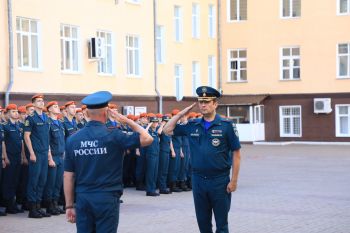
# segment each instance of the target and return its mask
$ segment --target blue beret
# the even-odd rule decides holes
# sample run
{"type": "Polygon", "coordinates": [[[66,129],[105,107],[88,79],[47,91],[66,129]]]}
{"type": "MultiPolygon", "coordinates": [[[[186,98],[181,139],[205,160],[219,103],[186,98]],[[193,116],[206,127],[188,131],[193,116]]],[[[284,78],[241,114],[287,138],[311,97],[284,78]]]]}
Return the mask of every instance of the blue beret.
{"type": "Polygon", "coordinates": [[[198,96],[198,100],[209,101],[218,98],[222,97],[221,96],[220,92],[218,91],[214,88],[207,86],[201,86],[196,89],[196,92],[198,96]]]}
{"type": "Polygon", "coordinates": [[[85,97],[81,102],[82,104],[86,105],[88,109],[97,109],[101,108],[106,107],[108,106],[108,102],[112,99],[112,95],[110,92],[106,91],[100,91],[91,94],[85,97]]]}

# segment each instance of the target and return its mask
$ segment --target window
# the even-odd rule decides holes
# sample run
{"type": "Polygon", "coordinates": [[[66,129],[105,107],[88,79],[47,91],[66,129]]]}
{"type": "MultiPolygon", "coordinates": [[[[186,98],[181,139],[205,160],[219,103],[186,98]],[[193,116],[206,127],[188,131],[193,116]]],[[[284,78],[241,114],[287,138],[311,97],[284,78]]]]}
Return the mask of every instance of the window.
{"type": "Polygon", "coordinates": [[[133,36],[129,35],[127,36],[126,37],[126,52],[127,58],[126,56],[127,62],[126,60],[127,68],[127,75],[132,76],[140,76],[140,65],[141,61],[140,54],[140,40],[138,36],[133,36]]]}
{"type": "Polygon", "coordinates": [[[282,55],[281,56],[281,66],[282,64],[281,71],[281,80],[299,80],[300,78],[300,48],[298,47],[290,47],[288,48],[282,48],[281,51],[282,55]]]}
{"type": "Polygon", "coordinates": [[[250,108],[251,110],[251,106],[245,105],[241,105],[243,106],[231,106],[227,107],[228,117],[234,121],[234,123],[239,124],[245,124],[250,123],[251,113],[250,108]]]}
{"type": "Polygon", "coordinates": [[[337,10],[338,8],[338,13],[339,15],[343,15],[350,14],[350,0],[337,0],[338,5],[337,10]]]}
{"type": "Polygon", "coordinates": [[[280,106],[279,111],[280,119],[280,137],[301,137],[302,132],[301,131],[301,106],[280,106]]]}
{"type": "Polygon", "coordinates": [[[61,69],[62,71],[75,73],[80,71],[80,58],[79,53],[80,55],[79,42],[79,28],[75,26],[67,25],[61,25],[60,35],[61,37],[61,69]]]}
{"type": "Polygon", "coordinates": [[[33,70],[36,70],[40,68],[39,49],[39,38],[40,40],[39,31],[39,22],[36,20],[18,17],[16,20],[17,45],[18,68],[21,68],[33,70]]]}
{"type": "Polygon", "coordinates": [[[247,81],[247,50],[243,49],[235,49],[233,50],[229,50],[229,57],[228,59],[229,63],[228,67],[229,71],[229,76],[228,81],[237,82],[247,81]]]}
{"type": "Polygon", "coordinates": [[[200,36],[200,11],[199,4],[194,3],[193,5],[192,3],[192,37],[198,39],[200,36]]]}
{"type": "Polygon", "coordinates": [[[262,105],[258,105],[254,106],[254,123],[264,123],[264,106],[262,105]]]}
{"type": "Polygon", "coordinates": [[[110,74],[110,75],[114,73],[114,64],[115,64],[113,60],[113,47],[112,33],[104,31],[97,31],[97,37],[103,38],[104,40],[104,50],[105,57],[98,61],[98,73],[101,74],[110,74]]]}
{"type": "Polygon", "coordinates": [[[336,105],[336,136],[339,137],[350,137],[350,104],[346,104],[348,105],[336,105]]]}
{"type": "Polygon", "coordinates": [[[175,35],[175,41],[177,42],[181,42],[183,39],[183,26],[182,11],[181,7],[177,6],[175,6],[174,9],[174,26],[175,32],[174,37],[175,35]]]}
{"type": "Polygon", "coordinates": [[[301,0],[281,0],[282,4],[282,18],[291,18],[300,17],[301,15],[301,0]]]}
{"type": "Polygon", "coordinates": [[[208,56],[208,85],[214,88],[216,88],[216,61],[214,56],[208,56]]]}
{"type": "Polygon", "coordinates": [[[247,20],[247,0],[228,0],[228,12],[229,20],[227,21],[240,21],[247,20]]]}
{"type": "Polygon", "coordinates": [[[182,100],[183,96],[183,72],[182,65],[178,64],[176,64],[174,68],[175,84],[175,92],[176,100],[178,101],[182,100]]]}
{"type": "Polygon", "coordinates": [[[337,74],[339,78],[349,78],[350,76],[350,43],[348,44],[338,44],[337,49],[337,64],[338,62],[337,67],[338,67],[337,74]]]}
{"type": "Polygon", "coordinates": [[[209,5],[208,10],[208,34],[209,38],[215,38],[216,34],[216,17],[215,6],[213,5],[209,5]]]}
{"type": "Polygon", "coordinates": [[[195,97],[196,95],[196,89],[199,85],[200,87],[200,66],[199,62],[193,61],[192,64],[192,88],[193,86],[192,93],[195,97]]]}
{"type": "Polygon", "coordinates": [[[157,62],[160,63],[164,63],[165,61],[165,51],[164,53],[165,48],[164,39],[165,41],[164,32],[164,26],[159,26],[159,24],[156,28],[156,54],[157,62]]]}

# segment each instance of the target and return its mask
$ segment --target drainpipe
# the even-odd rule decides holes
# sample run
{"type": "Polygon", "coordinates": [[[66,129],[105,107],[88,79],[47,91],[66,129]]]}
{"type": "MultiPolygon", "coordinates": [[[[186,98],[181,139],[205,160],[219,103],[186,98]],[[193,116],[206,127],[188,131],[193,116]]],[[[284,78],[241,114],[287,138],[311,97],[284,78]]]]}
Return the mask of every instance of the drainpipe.
{"type": "Polygon", "coordinates": [[[159,100],[158,105],[158,112],[161,113],[162,113],[162,101],[163,103],[162,96],[158,89],[158,81],[157,66],[157,62],[156,39],[157,20],[157,1],[155,0],[153,0],[153,20],[154,44],[154,77],[155,91],[159,100]]]}
{"type": "Polygon", "coordinates": [[[9,49],[9,81],[5,95],[5,105],[6,107],[9,103],[9,98],[10,94],[13,84],[13,43],[13,39],[12,20],[12,1],[10,0],[7,1],[8,9],[8,23],[9,49]]]}
{"type": "Polygon", "coordinates": [[[221,0],[218,0],[217,3],[217,33],[218,39],[217,37],[218,43],[218,81],[218,90],[221,92],[219,93],[223,93],[222,86],[222,50],[221,31],[221,0]]]}

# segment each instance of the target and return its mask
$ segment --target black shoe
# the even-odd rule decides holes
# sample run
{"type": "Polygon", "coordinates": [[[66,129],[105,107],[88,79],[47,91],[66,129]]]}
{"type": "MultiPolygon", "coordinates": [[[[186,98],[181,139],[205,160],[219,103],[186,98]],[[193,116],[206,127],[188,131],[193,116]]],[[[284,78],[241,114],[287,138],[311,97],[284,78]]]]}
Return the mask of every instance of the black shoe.
{"type": "Polygon", "coordinates": [[[160,192],[158,193],[163,194],[171,194],[172,192],[168,189],[164,190],[160,190],[160,192]]]}
{"type": "Polygon", "coordinates": [[[0,211],[0,216],[6,216],[8,215],[4,212],[0,211]]]}
{"type": "Polygon", "coordinates": [[[41,203],[37,203],[36,207],[38,214],[39,212],[42,216],[43,217],[51,217],[51,214],[47,212],[45,212],[45,211],[41,209],[40,204],[41,203]]]}
{"type": "Polygon", "coordinates": [[[30,209],[28,214],[28,218],[42,218],[43,216],[37,211],[36,207],[36,203],[28,203],[29,209],[30,209]]]}
{"type": "Polygon", "coordinates": [[[180,183],[180,187],[182,190],[183,191],[191,191],[191,189],[187,187],[186,182],[185,181],[181,181],[180,183]]]}
{"type": "Polygon", "coordinates": [[[58,202],[54,200],[53,201],[53,205],[55,210],[60,214],[65,214],[65,210],[61,209],[58,205],[58,202]]]}
{"type": "Polygon", "coordinates": [[[46,213],[51,214],[49,215],[53,215],[55,216],[60,215],[60,211],[57,209],[55,207],[52,201],[50,201],[48,207],[46,209],[46,213]]]}
{"type": "Polygon", "coordinates": [[[180,188],[176,186],[176,182],[171,182],[171,186],[170,190],[173,192],[182,192],[182,188],[181,190],[180,188]]]}
{"type": "Polygon", "coordinates": [[[120,205],[122,203],[124,203],[123,200],[120,199],[119,201],[120,205]]]}
{"type": "Polygon", "coordinates": [[[146,196],[159,196],[160,194],[156,192],[146,192],[146,196]]]}

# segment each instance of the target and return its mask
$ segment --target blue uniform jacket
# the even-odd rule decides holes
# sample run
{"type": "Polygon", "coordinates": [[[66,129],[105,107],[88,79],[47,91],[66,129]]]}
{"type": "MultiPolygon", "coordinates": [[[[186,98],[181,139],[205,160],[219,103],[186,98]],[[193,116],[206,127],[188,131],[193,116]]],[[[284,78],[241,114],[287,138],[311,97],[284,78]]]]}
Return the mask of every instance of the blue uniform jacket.
{"type": "Polygon", "coordinates": [[[3,123],[4,138],[6,149],[7,154],[20,154],[22,150],[23,136],[22,128],[20,126],[18,122],[14,123],[14,124],[9,120],[10,121],[3,123]]]}
{"type": "Polygon", "coordinates": [[[34,114],[26,118],[24,129],[25,132],[31,132],[30,138],[34,152],[39,153],[47,153],[49,149],[49,125],[48,118],[43,112],[42,117],[42,118],[38,115],[36,111],[34,111],[34,114]]]}
{"type": "Polygon", "coordinates": [[[75,118],[72,119],[72,121],[68,121],[70,120],[66,117],[65,116],[63,123],[65,131],[65,137],[66,139],[70,136],[77,132],[78,130],[78,128],[75,118]]]}
{"type": "Polygon", "coordinates": [[[158,128],[154,131],[150,128],[148,131],[151,136],[153,137],[153,141],[152,144],[146,147],[145,148],[145,154],[148,155],[159,155],[159,141],[158,128]]]}
{"type": "Polygon", "coordinates": [[[68,139],[66,143],[66,153],[64,165],[66,171],[75,173],[75,192],[101,192],[122,190],[122,176],[123,154],[124,150],[140,147],[140,137],[138,133],[134,133],[130,135],[124,133],[118,129],[108,129],[105,124],[97,121],[89,121],[85,127],[70,137],[68,139]]]}
{"type": "Polygon", "coordinates": [[[162,131],[162,134],[160,136],[160,144],[159,146],[161,151],[163,151],[167,153],[170,153],[170,146],[171,140],[171,136],[169,136],[165,134],[162,131]]]}
{"type": "Polygon", "coordinates": [[[63,124],[58,119],[56,124],[53,119],[49,118],[50,128],[50,143],[51,155],[54,156],[62,156],[65,150],[65,134],[64,136],[65,130],[63,124]]]}
{"type": "Polygon", "coordinates": [[[234,151],[241,148],[235,124],[230,120],[221,118],[217,113],[208,130],[205,130],[203,118],[190,120],[186,125],[176,125],[174,132],[174,136],[188,136],[189,140],[191,157],[191,163],[193,171],[193,174],[197,174],[203,176],[209,176],[214,177],[228,174],[232,165],[230,160],[229,151],[234,151]]]}

